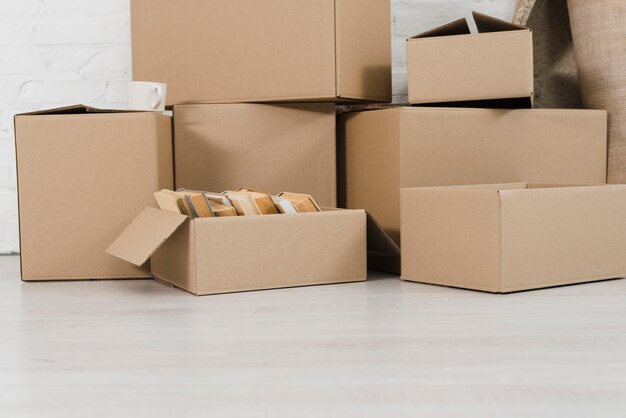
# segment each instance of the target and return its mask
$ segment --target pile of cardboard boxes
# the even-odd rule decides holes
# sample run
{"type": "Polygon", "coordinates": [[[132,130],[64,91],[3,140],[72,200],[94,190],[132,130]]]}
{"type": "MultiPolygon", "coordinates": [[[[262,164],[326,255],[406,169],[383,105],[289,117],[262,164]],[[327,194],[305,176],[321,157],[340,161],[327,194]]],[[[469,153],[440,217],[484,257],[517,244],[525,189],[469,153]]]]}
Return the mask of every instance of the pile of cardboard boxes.
{"type": "Polygon", "coordinates": [[[366,280],[366,257],[370,267],[401,274],[405,279],[500,292],[625,275],[626,224],[620,210],[626,207],[626,186],[540,187],[531,184],[594,185],[606,183],[606,112],[593,110],[533,109],[532,34],[528,29],[475,13],[477,34],[470,34],[464,18],[407,40],[409,107],[387,106],[377,110],[349,110],[336,117],[335,105],[391,102],[390,0],[223,1],[215,0],[131,0],[133,79],[166,82],[174,119],[159,113],[101,110],[79,105],[15,116],[22,280],[118,279],[154,277],[196,294],[366,280]],[[243,186],[276,194],[286,189],[309,194],[326,209],[318,213],[196,219],[158,209],[152,193],[162,189],[235,190],[243,186]],[[495,186],[441,187],[514,182],[495,186]],[[115,257],[105,251],[115,240],[115,257]]]}

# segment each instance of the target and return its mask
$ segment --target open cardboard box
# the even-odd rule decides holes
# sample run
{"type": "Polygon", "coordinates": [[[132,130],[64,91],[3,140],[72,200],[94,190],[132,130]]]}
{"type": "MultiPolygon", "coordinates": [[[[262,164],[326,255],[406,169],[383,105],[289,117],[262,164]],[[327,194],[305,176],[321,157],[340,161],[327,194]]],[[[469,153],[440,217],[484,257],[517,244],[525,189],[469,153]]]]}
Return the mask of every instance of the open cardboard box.
{"type": "MultiPolygon", "coordinates": [[[[606,184],[607,116],[606,111],[557,109],[497,109],[406,107],[391,107],[386,109],[345,113],[338,117],[338,173],[339,207],[363,208],[376,219],[395,244],[400,245],[400,188],[442,186],[529,181],[536,183],[569,184],[606,184]]],[[[389,239],[368,240],[369,251],[377,256],[370,258],[370,268],[399,274],[399,252],[395,249],[382,256],[382,249],[391,247],[389,239]]]]}
{"type": "Polygon", "coordinates": [[[512,108],[531,107],[533,94],[533,56],[532,33],[528,28],[520,26],[473,11],[473,17],[479,33],[471,35],[467,21],[463,18],[408,39],[407,43],[408,99],[411,104],[445,103],[464,102],[464,105],[471,105],[483,107],[505,107],[512,108]]]}
{"type": "Polygon", "coordinates": [[[366,262],[366,213],[362,210],[325,209],[321,212],[311,213],[190,219],[186,216],[153,208],[146,208],[107,249],[107,253],[142,267],[150,258],[152,276],[197,295],[202,295],[297,286],[364,281],[367,277],[366,262]]]}
{"type": "Polygon", "coordinates": [[[128,224],[137,212],[150,205],[156,206],[153,193],[161,189],[173,187],[172,138],[171,118],[160,113],[148,112],[104,110],[81,105],[15,115],[15,133],[19,206],[21,278],[26,281],[55,280],[151,278],[149,266],[137,267],[110,256],[104,252],[108,245],[128,224]]]}
{"type": "Polygon", "coordinates": [[[391,33],[390,0],[261,0],[131,0],[131,13],[133,79],[159,81],[168,83],[168,105],[187,103],[235,102],[336,101],[366,101],[391,102],[391,33]]]}
{"type": "Polygon", "coordinates": [[[505,184],[427,188],[405,188],[401,190],[402,232],[401,248],[402,256],[402,279],[500,293],[622,277],[626,274],[626,185],[564,186],[514,183],[505,184]]]}

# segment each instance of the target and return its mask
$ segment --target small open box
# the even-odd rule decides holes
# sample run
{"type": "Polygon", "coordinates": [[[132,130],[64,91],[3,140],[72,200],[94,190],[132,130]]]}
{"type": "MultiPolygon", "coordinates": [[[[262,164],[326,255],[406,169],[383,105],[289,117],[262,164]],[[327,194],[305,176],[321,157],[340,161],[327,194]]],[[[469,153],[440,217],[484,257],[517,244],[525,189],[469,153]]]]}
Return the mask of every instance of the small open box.
{"type": "Polygon", "coordinates": [[[519,108],[532,106],[533,86],[533,57],[532,34],[529,29],[473,11],[473,17],[479,33],[471,35],[466,19],[460,19],[411,38],[407,40],[408,99],[411,104],[429,104],[462,102],[479,107],[502,107],[519,108]]]}
{"type": "Polygon", "coordinates": [[[537,288],[622,277],[626,274],[626,185],[566,186],[532,185],[516,183],[489,185],[401,189],[401,235],[402,278],[406,280],[502,293],[537,288]]]}
{"type": "Polygon", "coordinates": [[[153,277],[198,295],[309,285],[362,281],[366,280],[366,213],[362,210],[325,209],[321,212],[292,214],[227,217],[190,219],[186,216],[153,208],[146,208],[122,233],[106,251],[112,255],[139,266],[151,259],[151,272],[153,277]]]}

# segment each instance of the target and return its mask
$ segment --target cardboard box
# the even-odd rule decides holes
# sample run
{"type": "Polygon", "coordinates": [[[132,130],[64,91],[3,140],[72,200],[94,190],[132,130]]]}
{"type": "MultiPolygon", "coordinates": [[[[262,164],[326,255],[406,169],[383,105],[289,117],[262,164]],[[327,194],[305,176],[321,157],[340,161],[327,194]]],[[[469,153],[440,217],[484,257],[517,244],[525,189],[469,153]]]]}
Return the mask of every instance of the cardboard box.
{"type": "Polygon", "coordinates": [[[402,231],[402,279],[500,293],[613,278],[626,276],[626,185],[614,185],[565,187],[521,183],[465,187],[401,189],[402,231]]]}
{"type": "Polygon", "coordinates": [[[303,0],[294,1],[276,0],[187,0],[180,2],[165,0],[131,0],[133,79],[164,82],[168,84],[167,105],[184,103],[294,101],[347,101],[360,100],[389,102],[391,98],[391,57],[390,0],[303,0]]]}
{"type": "Polygon", "coordinates": [[[190,219],[186,216],[147,207],[111,245],[107,252],[141,267],[150,257],[153,277],[198,295],[298,286],[361,281],[366,279],[366,216],[363,210],[327,210],[323,212],[309,213],[190,219]]]}
{"type": "Polygon", "coordinates": [[[411,38],[407,42],[408,94],[409,103],[414,104],[464,102],[479,102],[481,107],[499,107],[520,108],[532,106],[533,86],[533,57],[532,34],[529,29],[475,12],[472,13],[479,33],[471,35],[466,19],[461,19],[411,38]]]}
{"type": "Polygon", "coordinates": [[[15,116],[15,131],[19,208],[21,270],[22,280],[55,280],[145,278],[150,276],[149,267],[138,268],[104,253],[105,249],[133,218],[136,213],[146,206],[157,206],[152,193],[162,188],[173,188],[171,118],[156,113],[140,112],[115,112],[95,109],[84,106],[73,106],[15,116]]]}
{"type": "Polygon", "coordinates": [[[310,103],[306,104],[278,104],[274,105],[248,104],[178,105],[174,107],[174,127],[176,187],[217,192],[245,187],[275,194],[286,191],[310,194],[320,205],[336,207],[336,121],[333,103],[310,103]]]}
{"type": "MultiPolygon", "coordinates": [[[[364,208],[379,222],[395,243],[400,244],[400,204],[399,188],[477,184],[524,181],[539,183],[576,184],[597,184],[606,182],[606,142],[607,112],[595,110],[536,109],[505,110],[500,109],[396,107],[386,109],[344,114],[339,117],[338,131],[339,145],[339,206],[351,208],[364,208]]],[[[400,272],[392,266],[371,266],[372,268],[400,272]]]]}

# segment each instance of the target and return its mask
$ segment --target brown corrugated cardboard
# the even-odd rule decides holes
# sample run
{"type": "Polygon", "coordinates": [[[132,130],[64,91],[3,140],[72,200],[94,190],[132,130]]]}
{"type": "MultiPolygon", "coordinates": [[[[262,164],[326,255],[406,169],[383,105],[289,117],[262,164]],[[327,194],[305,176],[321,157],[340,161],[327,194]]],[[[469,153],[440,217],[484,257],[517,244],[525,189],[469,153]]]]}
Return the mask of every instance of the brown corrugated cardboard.
{"type": "Polygon", "coordinates": [[[334,103],[310,103],[305,104],[230,104],[178,105],[174,107],[174,128],[176,187],[217,192],[245,187],[274,194],[287,190],[310,194],[322,206],[336,206],[336,148],[334,103]]]}
{"type": "Polygon", "coordinates": [[[362,100],[387,102],[391,100],[391,37],[389,0],[300,0],[296,1],[274,0],[187,0],[183,2],[164,0],[131,0],[133,79],[166,82],[168,86],[168,105],[183,103],[283,101],[341,101],[362,100]]]}
{"type": "Polygon", "coordinates": [[[402,279],[501,293],[626,276],[626,216],[626,185],[603,185],[574,187],[531,185],[520,183],[462,187],[401,189],[402,228],[402,279]]]}
{"type": "Polygon", "coordinates": [[[181,215],[147,207],[116,240],[106,252],[140,266],[151,256],[151,267],[154,277],[195,294],[201,295],[297,286],[362,281],[366,279],[366,227],[365,212],[361,210],[328,210],[312,213],[230,217],[187,220],[181,215]]]}
{"type": "Polygon", "coordinates": [[[156,205],[152,194],[160,188],[173,188],[171,119],[160,114],[144,112],[118,112],[94,109],[82,105],[15,116],[15,131],[18,183],[21,258],[22,280],[55,280],[137,278],[150,277],[149,269],[132,266],[104,253],[106,248],[143,207],[156,205]]]}
{"type": "Polygon", "coordinates": [[[491,101],[490,105],[482,104],[482,107],[531,107],[533,91],[533,59],[532,34],[529,29],[475,12],[473,16],[479,33],[471,34],[466,20],[462,19],[410,38],[407,43],[408,93],[409,103],[416,104],[457,102],[480,102],[491,101]]]}
{"type": "MultiPolygon", "coordinates": [[[[339,118],[338,130],[339,146],[339,205],[351,208],[363,208],[375,218],[396,243],[400,243],[400,219],[399,188],[528,181],[537,183],[580,184],[606,183],[606,112],[593,110],[537,109],[504,110],[500,109],[397,107],[388,109],[343,114],[339,118]]],[[[391,264],[369,267],[398,272],[391,264]]]]}

